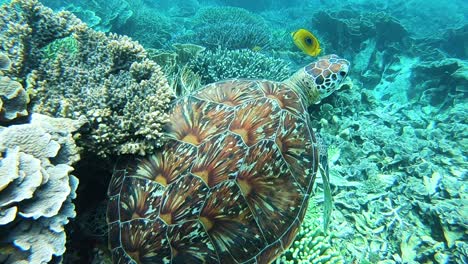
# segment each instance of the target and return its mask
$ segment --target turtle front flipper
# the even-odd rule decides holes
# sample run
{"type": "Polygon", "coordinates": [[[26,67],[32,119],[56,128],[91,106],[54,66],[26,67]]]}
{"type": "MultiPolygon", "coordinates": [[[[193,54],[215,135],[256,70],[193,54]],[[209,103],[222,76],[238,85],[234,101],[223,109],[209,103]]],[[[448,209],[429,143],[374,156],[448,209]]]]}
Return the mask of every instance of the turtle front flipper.
{"type": "Polygon", "coordinates": [[[324,232],[328,232],[327,231],[330,221],[332,209],[332,199],[329,174],[328,157],[328,147],[318,133],[316,135],[319,152],[319,168],[323,183],[324,200],[323,223],[323,228],[324,232]]]}

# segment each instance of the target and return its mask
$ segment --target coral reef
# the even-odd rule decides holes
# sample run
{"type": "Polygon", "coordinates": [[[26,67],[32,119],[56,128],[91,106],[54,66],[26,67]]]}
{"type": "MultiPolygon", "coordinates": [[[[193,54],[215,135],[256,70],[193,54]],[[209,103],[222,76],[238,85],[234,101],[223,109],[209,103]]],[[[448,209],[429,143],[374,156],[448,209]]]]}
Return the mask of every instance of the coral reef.
{"type": "Polygon", "coordinates": [[[122,37],[112,34],[106,37],[101,33],[92,31],[86,28],[76,29],[73,37],[78,44],[77,53],[61,52],[51,59],[45,58],[40,66],[36,71],[34,106],[35,111],[63,117],[77,118],[82,115],[86,116],[90,122],[89,132],[84,132],[79,144],[89,151],[104,157],[111,155],[127,153],[143,155],[157,146],[162,129],[162,125],[166,122],[166,116],[164,112],[171,100],[172,92],[160,67],[152,61],[145,58],[146,54],[143,48],[126,37],[122,37]]]}
{"type": "Polygon", "coordinates": [[[409,34],[399,21],[383,12],[361,12],[350,10],[341,10],[339,11],[320,11],[315,14],[312,19],[312,24],[314,28],[319,31],[321,36],[325,42],[324,47],[326,47],[325,53],[352,54],[358,53],[363,49],[362,45],[370,39],[374,41],[375,49],[379,51],[393,47],[396,51],[397,47],[401,50],[408,46],[407,39],[409,34]]]}
{"type": "MultiPolygon", "coordinates": [[[[396,73],[401,80],[392,80],[379,85],[382,89],[374,90],[356,84],[354,88],[341,91],[312,112],[314,126],[321,130],[321,135],[330,143],[340,150],[340,157],[330,164],[331,184],[335,186],[334,191],[335,208],[332,223],[332,233],[339,238],[340,250],[348,263],[357,260],[373,263],[384,260],[388,263],[421,263],[436,258],[441,263],[465,263],[467,222],[461,218],[466,207],[466,198],[462,191],[466,189],[466,150],[463,146],[466,137],[467,125],[462,108],[466,110],[466,92],[460,91],[441,103],[431,105],[421,97],[406,97],[406,90],[413,77],[415,83],[422,78],[429,80],[438,68],[433,66],[426,76],[396,73]],[[382,90],[386,90],[389,96],[377,98],[382,90]],[[397,87],[398,82],[407,84],[397,87]]],[[[460,83],[459,76],[446,75],[448,83],[460,83]]],[[[422,67],[428,65],[413,63],[409,67],[422,67]]],[[[399,71],[408,71],[402,67],[399,71]]]]}
{"type": "Polygon", "coordinates": [[[128,2],[125,0],[68,0],[61,1],[47,0],[41,0],[43,4],[56,10],[65,10],[71,12],[93,29],[100,31],[107,32],[118,29],[126,23],[128,19],[132,17],[133,13],[128,2]]]}
{"type": "MultiPolygon", "coordinates": [[[[51,9],[44,7],[36,1],[22,0],[4,6],[0,11],[2,15],[0,22],[6,33],[2,36],[4,53],[8,55],[12,62],[10,69],[5,72],[6,76],[22,85],[28,93],[31,100],[29,107],[34,112],[75,119],[85,116],[90,121],[77,143],[86,151],[94,153],[102,157],[124,153],[143,154],[151,150],[158,144],[162,126],[166,120],[165,111],[172,97],[172,92],[159,66],[146,58],[146,53],[142,46],[126,37],[93,31],[68,12],[53,13],[51,9]]],[[[10,81],[11,85],[1,87],[21,87],[10,81]]],[[[21,103],[26,100],[22,96],[21,103]]]]}
{"type": "Polygon", "coordinates": [[[172,45],[172,51],[148,49],[149,57],[163,67],[163,71],[168,79],[169,84],[173,89],[178,97],[191,93],[201,87],[201,80],[200,76],[187,66],[187,63],[196,59],[201,56],[206,47],[193,44],[183,44],[177,43],[172,45]]]}
{"type": "Polygon", "coordinates": [[[0,52],[0,70],[8,70],[10,67],[11,62],[7,55],[4,55],[6,54],[0,52]]]}
{"type": "Polygon", "coordinates": [[[397,18],[408,30],[412,37],[421,38],[430,38],[441,35],[449,28],[458,28],[466,23],[466,17],[465,15],[468,11],[468,7],[464,0],[455,0],[448,2],[429,2],[422,0],[396,0],[392,1],[380,0],[373,1],[361,0],[350,0],[346,1],[338,0],[330,0],[328,1],[320,1],[320,7],[334,10],[339,9],[358,11],[363,10],[384,10],[390,15],[397,18]]]}
{"type": "Polygon", "coordinates": [[[167,47],[167,43],[171,42],[172,35],[176,30],[178,25],[166,14],[155,8],[150,8],[137,1],[137,2],[132,3],[131,9],[133,14],[124,25],[113,31],[114,32],[132,37],[140,43],[146,48],[160,48],[167,47]]]}
{"type": "MultiPolygon", "coordinates": [[[[44,1],[57,10],[68,10],[83,20],[87,26],[67,11],[54,13],[34,0],[14,0],[0,9],[0,126],[0,182],[0,261],[46,262],[60,259],[65,249],[64,225],[75,215],[73,203],[77,181],[71,173],[73,163],[79,159],[70,132],[86,154],[109,158],[122,153],[146,154],[158,145],[166,109],[172,97],[171,86],[180,97],[208,83],[230,78],[262,78],[281,81],[293,70],[313,60],[296,49],[290,39],[290,32],[300,28],[309,28],[319,38],[324,53],[337,53],[353,62],[351,77],[355,82],[310,108],[313,126],[332,147],[329,151],[331,180],[335,206],[328,236],[320,230],[320,218],[316,211],[323,202],[314,196],[301,230],[292,246],[278,259],[277,263],[467,263],[467,147],[467,45],[466,4],[459,0],[417,6],[422,0],[402,1],[309,1],[298,8],[284,9],[278,1],[248,1],[212,0],[212,4],[227,3],[238,7],[208,7],[201,1],[88,0],[44,1]],[[45,119],[33,112],[78,119],[80,125],[88,121],[75,135],[78,123],[65,119],[45,119]],[[126,37],[92,31],[89,27],[103,31],[127,34],[139,41],[141,45],[126,37]],[[24,144],[26,136],[36,145],[24,144]],[[75,124],[63,129],[56,125],[75,124]],[[30,124],[14,125],[26,122],[31,117],[30,124]],[[258,14],[246,10],[265,11],[258,14]],[[146,52],[142,46],[154,48],[146,52]]],[[[67,230],[91,237],[102,236],[102,213],[100,207],[81,211],[79,228],[67,230]]],[[[106,173],[96,169],[79,180],[84,192],[97,192],[101,185],[93,186],[92,177],[104,182],[106,173]]],[[[106,261],[105,246],[86,245],[95,250],[95,262],[106,261]]],[[[89,240],[79,238],[68,245],[75,247],[70,256],[71,262],[87,262],[72,256],[81,249],[75,244],[89,240]]],[[[82,207],[93,207],[84,201],[82,207]]]]}
{"type": "Polygon", "coordinates": [[[214,51],[205,51],[193,60],[188,63],[188,68],[201,77],[202,84],[205,84],[231,78],[248,78],[265,79],[277,81],[281,81],[289,77],[289,70],[288,63],[280,59],[276,59],[260,53],[247,50],[228,50],[218,49],[214,51]]]}
{"type": "Polygon", "coordinates": [[[184,43],[191,43],[200,45],[212,49],[220,48],[229,49],[248,49],[261,48],[266,46],[270,43],[271,35],[269,28],[263,18],[244,9],[232,7],[211,7],[200,9],[192,22],[193,28],[190,32],[175,37],[175,42],[184,43]]]}
{"type": "Polygon", "coordinates": [[[468,61],[452,58],[449,58],[438,61],[432,61],[419,63],[412,68],[412,77],[410,83],[412,88],[408,92],[408,97],[412,98],[416,97],[434,106],[447,105],[453,105],[453,101],[457,98],[459,99],[468,92],[468,61]]]}
{"type": "Polygon", "coordinates": [[[283,263],[291,264],[322,263],[326,264],[339,263],[345,263],[343,258],[334,246],[332,246],[332,237],[330,234],[326,235],[318,225],[320,216],[317,209],[317,204],[313,201],[309,201],[308,209],[300,229],[295,239],[290,247],[282,255],[278,257],[274,263],[278,264],[283,263]]]}
{"type": "Polygon", "coordinates": [[[52,257],[60,257],[65,251],[65,238],[64,225],[68,224],[69,218],[75,217],[74,205],[72,203],[78,183],[78,179],[70,174],[73,169],[72,165],[80,159],[77,148],[71,134],[84,124],[84,120],[74,121],[67,119],[57,119],[37,114],[32,114],[30,124],[13,125],[8,127],[0,127],[0,186],[0,260],[4,263],[43,263],[51,261],[52,257]]]}
{"type": "Polygon", "coordinates": [[[304,4],[304,3],[300,2],[297,0],[292,0],[285,2],[282,1],[266,0],[248,1],[236,0],[219,0],[219,2],[225,5],[231,6],[235,6],[244,8],[255,11],[259,11],[267,9],[284,9],[285,7],[304,4]]]}
{"type": "Polygon", "coordinates": [[[19,117],[28,115],[27,109],[27,105],[29,101],[29,97],[23,87],[19,82],[13,80],[6,76],[0,76],[0,121],[9,121],[19,117]]]}
{"type": "Polygon", "coordinates": [[[0,27],[2,31],[0,38],[2,44],[0,50],[10,59],[11,63],[10,68],[4,72],[5,75],[23,84],[24,87],[26,76],[38,62],[39,56],[39,50],[55,39],[59,39],[71,34],[74,27],[80,23],[71,13],[65,12],[61,12],[54,14],[52,10],[44,7],[37,1],[16,0],[7,5],[2,5],[0,9],[0,27]]]}

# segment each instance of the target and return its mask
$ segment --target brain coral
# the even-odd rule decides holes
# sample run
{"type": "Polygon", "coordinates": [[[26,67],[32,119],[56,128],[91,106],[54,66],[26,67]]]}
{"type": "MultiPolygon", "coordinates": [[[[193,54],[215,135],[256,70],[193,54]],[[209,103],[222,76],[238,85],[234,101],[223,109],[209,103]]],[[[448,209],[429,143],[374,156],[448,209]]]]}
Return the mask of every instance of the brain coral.
{"type": "Polygon", "coordinates": [[[11,66],[6,75],[23,85],[31,97],[30,107],[33,111],[59,117],[77,118],[86,117],[89,122],[77,143],[85,150],[103,157],[123,153],[142,154],[153,149],[159,142],[162,126],[166,120],[165,111],[172,97],[172,92],[159,66],[146,58],[146,53],[142,46],[128,38],[112,34],[106,35],[89,28],[69,12],[54,13],[35,0],[16,0],[0,9],[0,26],[6,32],[0,37],[3,44],[0,48],[0,52],[6,53],[11,60],[11,66]]]}
{"type": "Polygon", "coordinates": [[[78,179],[69,173],[74,169],[70,166],[80,159],[71,133],[75,131],[83,124],[83,120],[77,121],[62,118],[57,119],[33,113],[30,124],[13,125],[8,127],[0,127],[0,181],[0,262],[5,263],[43,263],[51,261],[53,256],[61,256],[65,251],[65,238],[64,225],[68,223],[68,219],[75,217],[74,205],[72,203],[78,183],[78,179]]]}

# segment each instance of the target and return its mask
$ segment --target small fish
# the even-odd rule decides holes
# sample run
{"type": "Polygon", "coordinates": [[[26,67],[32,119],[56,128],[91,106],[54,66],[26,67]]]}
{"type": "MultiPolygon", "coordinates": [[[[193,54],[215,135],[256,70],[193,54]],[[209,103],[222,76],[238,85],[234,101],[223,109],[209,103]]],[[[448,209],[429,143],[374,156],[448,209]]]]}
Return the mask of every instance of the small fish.
{"type": "Polygon", "coordinates": [[[255,47],[251,48],[252,51],[257,52],[261,51],[262,49],[262,47],[258,46],[253,46],[255,47]]]}
{"type": "Polygon", "coordinates": [[[315,56],[319,55],[321,51],[320,46],[320,44],[318,40],[312,33],[305,29],[300,29],[296,31],[291,33],[291,35],[296,46],[300,49],[305,53],[311,56],[315,56]]]}

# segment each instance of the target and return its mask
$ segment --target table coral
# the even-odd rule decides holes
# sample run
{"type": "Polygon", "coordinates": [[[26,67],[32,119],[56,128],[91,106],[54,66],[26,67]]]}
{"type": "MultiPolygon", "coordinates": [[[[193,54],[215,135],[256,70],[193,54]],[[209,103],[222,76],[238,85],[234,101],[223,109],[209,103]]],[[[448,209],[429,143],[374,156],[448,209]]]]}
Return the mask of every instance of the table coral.
{"type": "MultiPolygon", "coordinates": [[[[180,30],[181,25],[175,22],[173,18],[169,17],[168,14],[157,8],[150,7],[142,2],[132,2],[131,8],[133,15],[129,18],[125,24],[120,27],[113,30],[114,32],[132,37],[132,39],[136,40],[146,48],[162,48],[167,46],[171,39],[173,34],[179,30],[180,30]]],[[[180,5],[186,5],[181,3],[180,5]]]]}
{"type": "Polygon", "coordinates": [[[42,263],[49,262],[54,257],[60,257],[65,251],[65,238],[64,226],[68,223],[69,219],[75,217],[74,205],[72,203],[78,183],[78,179],[70,173],[74,170],[72,166],[79,158],[78,151],[71,134],[84,124],[84,120],[74,121],[67,119],[57,119],[33,113],[30,123],[0,128],[0,187],[0,260],[4,263],[42,263]]]}

